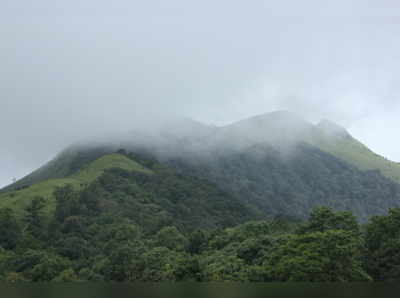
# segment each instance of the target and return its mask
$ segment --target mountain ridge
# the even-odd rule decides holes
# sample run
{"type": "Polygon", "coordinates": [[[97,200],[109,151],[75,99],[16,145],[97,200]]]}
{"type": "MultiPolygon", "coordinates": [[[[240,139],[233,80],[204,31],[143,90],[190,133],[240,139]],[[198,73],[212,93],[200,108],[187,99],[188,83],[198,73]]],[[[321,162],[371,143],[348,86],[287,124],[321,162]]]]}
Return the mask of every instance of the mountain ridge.
{"type": "Polygon", "coordinates": [[[70,146],[57,155],[53,160],[13,184],[3,187],[0,192],[8,191],[16,187],[21,187],[50,178],[62,178],[76,170],[72,164],[66,169],[65,164],[74,163],[81,164],[80,159],[87,163],[105,154],[114,152],[120,148],[131,148],[147,150],[159,150],[159,155],[166,154],[170,156],[184,147],[190,151],[205,151],[212,147],[222,147],[226,144],[239,150],[261,143],[267,142],[282,149],[281,143],[285,146],[295,143],[304,142],[317,147],[353,165],[362,170],[380,170],[383,175],[400,183],[400,164],[391,161],[375,153],[355,138],[344,128],[325,118],[315,125],[305,120],[295,113],[288,111],[282,110],[258,115],[235,122],[231,124],[218,127],[203,124],[197,121],[186,118],[175,121],[168,122],[159,130],[160,132],[150,136],[140,132],[130,135],[124,135],[119,141],[103,142],[95,145],[91,143],[87,144],[83,143],[70,146]],[[97,151],[97,154],[90,152],[91,159],[85,160],[85,154],[88,150],[97,151]],[[83,155],[76,158],[72,155],[83,155]],[[165,148],[169,148],[171,152],[167,152],[165,148]],[[60,162],[61,158],[67,161],[60,162]],[[175,145],[171,140],[176,141],[175,145]]]}
{"type": "MultiPolygon", "coordinates": [[[[87,167],[103,157],[118,153],[124,155],[134,154],[130,160],[148,162],[153,160],[186,176],[197,177],[206,180],[245,203],[260,208],[263,212],[301,217],[313,206],[321,204],[345,210],[351,210],[361,218],[365,219],[375,212],[381,214],[385,208],[400,205],[400,166],[374,153],[354,138],[342,127],[326,119],[315,125],[290,112],[279,111],[249,118],[221,127],[207,126],[187,119],[166,125],[159,131],[148,135],[141,133],[128,134],[109,143],[83,144],[72,146],[60,153],[58,157],[36,171],[4,189],[0,193],[0,206],[17,205],[16,201],[27,202],[27,193],[39,185],[49,185],[49,189],[44,193],[47,198],[55,187],[70,183],[78,185],[74,178],[87,167]],[[373,197],[379,197],[381,193],[384,199],[375,199],[381,206],[376,205],[373,197]],[[174,125],[180,126],[180,134],[174,129],[174,125]],[[365,196],[365,202],[360,201],[360,195],[365,196]],[[18,200],[25,195],[25,199],[18,200]],[[10,198],[13,193],[16,197],[10,198]]],[[[111,163],[105,168],[111,168],[116,166],[111,163]]],[[[124,168],[123,163],[116,168],[124,168]]],[[[85,180],[92,183],[95,179],[85,180]]]]}
{"type": "Polygon", "coordinates": [[[78,189],[95,181],[105,170],[116,167],[127,170],[133,171],[137,171],[149,174],[153,172],[152,171],[143,167],[143,166],[119,154],[113,153],[115,154],[107,154],[100,157],[89,164],[83,167],[76,172],[70,174],[63,177],[53,178],[49,178],[29,186],[23,186],[16,190],[11,190],[6,192],[0,193],[0,208],[8,207],[20,209],[28,205],[29,201],[39,196],[45,199],[48,203],[47,207],[50,211],[54,207],[53,196],[53,192],[56,188],[69,184],[78,189]]]}

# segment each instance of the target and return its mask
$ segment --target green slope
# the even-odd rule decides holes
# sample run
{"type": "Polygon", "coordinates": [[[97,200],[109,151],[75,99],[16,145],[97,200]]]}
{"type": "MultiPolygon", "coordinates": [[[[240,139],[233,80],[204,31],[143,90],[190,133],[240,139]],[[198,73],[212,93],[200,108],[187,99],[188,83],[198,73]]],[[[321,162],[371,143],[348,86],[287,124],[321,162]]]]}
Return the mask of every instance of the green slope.
{"type": "Polygon", "coordinates": [[[325,121],[317,126],[320,132],[319,136],[310,142],[313,145],[318,147],[322,150],[333,155],[338,158],[364,171],[369,170],[379,170],[384,176],[393,180],[398,183],[400,183],[400,164],[389,160],[375,153],[366,146],[354,138],[344,129],[332,123],[328,123],[325,121]],[[326,126],[331,126],[330,128],[326,126]]]}
{"type": "MultiPolygon", "coordinates": [[[[400,164],[388,160],[376,154],[354,138],[343,128],[329,121],[323,121],[316,126],[289,112],[281,111],[255,117],[218,129],[211,136],[202,136],[202,147],[195,141],[191,151],[191,140],[183,142],[172,138],[167,142],[159,142],[166,146],[169,151],[174,152],[172,159],[180,158],[183,143],[189,153],[185,155],[188,160],[193,160],[200,147],[205,152],[214,153],[213,144],[224,152],[232,145],[240,144],[239,148],[250,148],[255,145],[266,144],[273,145],[278,150],[299,142],[311,145],[363,171],[372,170],[378,170],[386,177],[400,184],[400,164]]],[[[0,207],[9,207],[22,210],[34,196],[41,196],[47,198],[51,201],[51,195],[55,187],[69,183],[76,187],[80,187],[91,182],[101,175],[104,169],[113,168],[113,167],[150,173],[150,171],[131,159],[119,154],[110,154],[113,150],[106,146],[97,143],[90,146],[74,146],[62,152],[59,156],[49,163],[26,177],[2,190],[0,194],[0,207]]],[[[157,157],[158,148],[154,149],[149,147],[146,152],[157,157]]],[[[47,208],[52,209],[55,204],[49,203],[47,208]]],[[[135,152],[135,148],[126,147],[125,149],[135,152]]],[[[192,139],[196,139],[196,135],[192,135],[192,139]]]]}
{"type": "Polygon", "coordinates": [[[369,170],[378,170],[386,177],[400,183],[400,164],[388,160],[372,151],[363,144],[351,136],[346,129],[328,120],[322,120],[319,124],[315,125],[303,119],[295,113],[284,111],[277,111],[243,120],[227,126],[222,129],[226,137],[224,140],[228,142],[235,138],[237,139],[232,144],[244,143],[244,147],[267,143],[275,147],[279,150],[288,146],[301,142],[314,146],[364,171],[369,170]]]}
{"type": "Polygon", "coordinates": [[[41,196],[47,200],[46,208],[49,212],[54,209],[54,201],[52,197],[52,193],[57,186],[62,186],[68,184],[72,184],[75,188],[79,188],[94,181],[96,179],[107,169],[114,168],[119,168],[130,171],[136,171],[144,173],[151,174],[152,171],[142,166],[138,163],[120,154],[109,154],[97,159],[74,174],[64,178],[56,178],[50,179],[34,184],[29,187],[14,191],[11,191],[0,194],[0,208],[10,207],[19,213],[28,205],[31,199],[37,196],[41,196]]]}
{"type": "Polygon", "coordinates": [[[14,183],[0,190],[0,192],[15,190],[19,189],[50,179],[67,177],[77,172],[83,167],[88,165],[97,159],[114,151],[104,147],[105,146],[83,146],[75,145],[69,147],[56,156],[55,158],[41,167],[14,183]]]}

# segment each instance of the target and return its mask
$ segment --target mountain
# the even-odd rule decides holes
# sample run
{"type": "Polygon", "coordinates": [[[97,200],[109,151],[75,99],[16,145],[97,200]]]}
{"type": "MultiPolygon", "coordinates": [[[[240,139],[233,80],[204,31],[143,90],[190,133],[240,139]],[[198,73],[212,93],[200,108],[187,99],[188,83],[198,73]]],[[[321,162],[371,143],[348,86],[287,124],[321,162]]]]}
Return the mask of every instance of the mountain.
{"type": "Polygon", "coordinates": [[[135,171],[147,173],[151,173],[151,170],[147,169],[136,162],[124,156],[117,154],[108,154],[98,157],[99,151],[96,150],[83,153],[67,150],[56,159],[32,174],[21,180],[24,183],[37,180],[37,182],[31,185],[27,184],[22,186],[18,183],[15,190],[5,191],[0,195],[0,208],[5,207],[10,207],[19,211],[28,206],[32,199],[39,196],[47,199],[46,209],[50,212],[54,211],[54,207],[53,192],[55,188],[69,184],[78,189],[93,182],[104,173],[105,169],[118,168],[130,171],[135,171]],[[80,167],[77,166],[77,162],[82,162],[80,167]],[[93,159],[90,164],[85,161],[93,159]],[[55,175],[50,178],[51,174],[55,175]]]}
{"type": "Polygon", "coordinates": [[[400,183],[400,164],[390,161],[383,157],[373,152],[363,144],[351,136],[349,132],[344,128],[328,120],[323,120],[315,126],[309,123],[293,113],[285,111],[278,111],[244,120],[223,128],[225,130],[230,131],[230,134],[245,137],[247,146],[263,143],[267,143],[273,146],[280,146],[281,150],[284,143],[283,148],[287,148],[287,144],[292,144],[303,142],[316,147],[325,152],[329,153],[361,170],[378,170],[386,177],[400,183]]]}
{"type": "Polygon", "coordinates": [[[51,162],[14,184],[7,187],[0,192],[0,207],[22,208],[35,196],[39,195],[51,198],[54,187],[70,183],[78,188],[83,185],[92,183],[108,169],[119,168],[130,171],[151,171],[146,165],[149,160],[155,160],[161,165],[185,177],[200,179],[219,189],[242,204],[255,208],[265,215],[304,218],[311,208],[320,205],[330,206],[336,209],[353,211],[362,221],[372,215],[385,213],[388,208],[400,206],[400,165],[385,159],[374,153],[350,135],[345,129],[325,119],[315,126],[293,113],[284,110],[257,116],[222,127],[208,126],[189,119],[181,119],[165,123],[161,127],[137,131],[108,140],[76,145],[67,149],[51,162]],[[114,155],[119,149],[123,149],[121,154],[114,155]],[[92,174],[88,175],[84,174],[89,169],[92,174]]]}
{"type": "Polygon", "coordinates": [[[79,169],[84,167],[95,160],[110,152],[110,150],[101,146],[92,148],[88,147],[83,148],[76,146],[71,146],[60,153],[51,161],[25,177],[24,177],[13,184],[6,187],[1,191],[4,191],[22,189],[33,184],[53,178],[64,178],[78,171],[79,169]]]}
{"type": "Polygon", "coordinates": [[[36,282],[63,281],[259,281],[312,281],[316,282],[390,280],[400,280],[399,236],[400,208],[387,209],[400,206],[400,185],[398,181],[398,165],[379,157],[355,139],[342,127],[326,120],[314,125],[289,112],[280,111],[251,118],[222,127],[210,126],[186,119],[165,123],[157,129],[153,127],[76,144],[63,151],[52,161],[0,192],[0,281],[32,281],[36,282]]]}
{"type": "Polygon", "coordinates": [[[319,139],[310,143],[329,153],[355,166],[361,170],[379,170],[382,174],[400,184],[400,164],[389,160],[375,153],[359,141],[354,138],[343,128],[328,121],[323,121],[317,125],[324,133],[319,139]]]}

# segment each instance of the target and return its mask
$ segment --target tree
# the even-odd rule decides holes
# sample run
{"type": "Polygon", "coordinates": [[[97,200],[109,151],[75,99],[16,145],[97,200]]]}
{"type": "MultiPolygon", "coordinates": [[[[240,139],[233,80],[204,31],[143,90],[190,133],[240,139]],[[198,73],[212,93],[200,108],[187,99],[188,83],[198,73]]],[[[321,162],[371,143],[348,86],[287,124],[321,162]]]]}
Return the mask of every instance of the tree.
{"type": "Polygon", "coordinates": [[[55,216],[56,220],[62,223],[64,219],[72,215],[77,215],[79,211],[79,206],[78,197],[77,193],[73,189],[72,185],[69,184],[64,186],[56,188],[54,192],[54,196],[56,200],[56,205],[55,216]]]}
{"type": "Polygon", "coordinates": [[[359,233],[360,231],[357,219],[351,212],[341,211],[336,212],[329,208],[325,207],[318,207],[313,209],[310,215],[308,222],[300,227],[298,231],[299,233],[316,232],[324,232],[330,230],[342,230],[351,231],[355,233],[359,233]]]}
{"type": "Polygon", "coordinates": [[[337,230],[330,230],[323,232],[315,232],[298,235],[290,235],[281,239],[268,257],[264,264],[269,273],[269,277],[271,281],[299,281],[326,282],[367,281],[371,279],[363,269],[360,259],[362,246],[362,242],[360,237],[354,235],[351,231],[337,230]]]}
{"type": "Polygon", "coordinates": [[[107,273],[106,275],[110,280],[119,281],[132,281],[139,280],[142,272],[144,268],[144,263],[141,256],[145,252],[145,248],[143,244],[138,241],[132,242],[128,241],[128,242],[118,247],[113,251],[109,257],[108,262],[105,263],[104,269],[107,273]]]}
{"type": "Polygon", "coordinates": [[[14,283],[27,282],[28,280],[24,278],[24,276],[20,273],[12,272],[8,272],[10,273],[7,273],[4,280],[8,283],[14,283]]]}
{"type": "Polygon", "coordinates": [[[200,264],[202,279],[204,281],[210,282],[217,281],[238,281],[243,282],[249,280],[247,269],[244,260],[232,255],[227,255],[221,252],[215,252],[209,256],[205,256],[200,259],[200,264]]]}
{"type": "Polygon", "coordinates": [[[50,281],[58,275],[64,270],[69,267],[68,261],[61,257],[57,255],[52,254],[42,250],[35,250],[29,249],[24,252],[20,254],[14,255],[9,261],[9,267],[14,271],[23,275],[28,280],[41,282],[46,281],[50,281]]]}
{"type": "Polygon", "coordinates": [[[35,197],[30,203],[26,210],[25,222],[27,223],[27,231],[31,233],[33,237],[39,238],[43,235],[44,229],[44,222],[43,209],[45,205],[45,200],[41,197],[35,197]]]}
{"type": "Polygon", "coordinates": [[[38,264],[33,267],[29,272],[32,281],[37,282],[47,282],[52,280],[60,274],[69,267],[69,263],[64,259],[55,255],[47,254],[43,256],[43,257],[38,264]]]}
{"type": "Polygon", "coordinates": [[[156,247],[144,253],[141,257],[144,262],[144,268],[141,279],[144,281],[158,282],[165,281],[174,281],[178,280],[177,275],[181,263],[180,259],[185,258],[184,255],[171,250],[165,247],[156,247]]]}
{"type": "Polygon", "coordinates": [[[187,247],[187,251],[191,254],[199,254],[207,245],[207,238],[203,230],[197,230],[190,233],[187,247]]]}
{"type": "Polygon", "coordinates": [[[15,253],[9,250],[6,250],[1,247],[0,248],[0,279],[1,281],[1,277],[5,275],[6,273],[10,271],[10,259],[12,259],[15,253]]]}
{"type": "Polygon", "coordinates": [[[73,282],[78,281],[78,278],[73,269],[69,268],[61,272],[58,276],[51,280],[54,282],[73,282]]]}
{"type": "Polygon", "coordinates": [[[12,210],[8,208],[0,209],[0,246],[6,249],[14,249],[21,237],[21,230],[19,225],[12,210]]]}
{"type": "Polygon", "coordinates": [[[176,227],[170,226],[162,228],[156,235],[155,238],[155,245],[157,246],[161,246],[166,247],[172,250],[179,251],[183,251],[186,247],[188,242],[186,238],[178,231],[176,227]]]}
{"type": "Polygon", "coordinates": [[[91,246],[85,239],[75,236],[70,236],[72,237],[63,238],[56,242],[55,247],[56,245],[56,251],[62,256],[70,259],[71,260],[76,260],[82,258],[89,257],[91,246]]]}
{"type": "Polygon", "coordinates": [[[377,280],[400,280],[400,208],[389,209],[389,214],[386,216],[377,216],[373,217],[366,227],[365,243],[366,247],[366,266],[369,273],[377,280]]]}

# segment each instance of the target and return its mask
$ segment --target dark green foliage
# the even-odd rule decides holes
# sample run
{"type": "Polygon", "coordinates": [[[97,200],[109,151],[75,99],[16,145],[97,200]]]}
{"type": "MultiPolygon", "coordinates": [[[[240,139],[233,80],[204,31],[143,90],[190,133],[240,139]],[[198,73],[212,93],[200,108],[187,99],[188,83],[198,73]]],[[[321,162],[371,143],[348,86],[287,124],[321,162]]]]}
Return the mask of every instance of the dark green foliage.
{"type": "Polygon", "coordinates": [[[203,251],[206,246],[207,242],[208,242],[207,235],[203,230],[195,230],[190,233],[189,236],[187,247],[188,252],[191,254],[198,254],[203,251]]]}
{"type": "Polygon", "coordinates": [[[377,216],[373,217],[366,227],[366,239],[367,261],[367,267],[373,277],[378,280],[400,280],[400,209],[390,209],[388,216],[377,216]]]}
{"type": "Polygon", "coordinates": [[[68,268],[69,262],[63,258],[57,255],[40,250],[41,251],[28,249],[26,251],[16,254],[8,260],[8,268],[12,268],[14,273],[15,272],[23,274],[24,278],[28,280],[42,282],[46,281],[50,281],[57,277],[60,273],[68,268]]]}
{"type": "Polygon", "coordinates": [[[143,280],[155,282],[166,281],[171,281],[178,280],[179,270],[180,272],[181,259],[185,258],[185,255],[171,250],[166,247],[155,247],[150,250],[146,252],[141,256],[144,263],[142,275],[143,280]]]}
{"type": "Polygon", "coordinates": [[[55,243],[56,251],[58,254],[71,260],[75,260],[83,258],[86,258],[90,256],[90,243],[83,238],[75,236],[70,236],[59,240],[55,243]]]}
{"type": "Polygon", "coordinates": [[[7,249],[14,249],[20,239],[21,235],[21,231],[19,223],[18,223],[12,210],[10,209],[0,209],[0,247],[7,249]]]}
{"type": "Polygon", "coordinates": [[[119,281],[131,281],[140,280],[141,273],[144,269],[145,265],[142,255],[145,253],[146,249],[143,243],[139,241],[128,241],[123,243],[114,249],[112,251],[107,260],[104,264],[102,270],[105,275],[106,279],[110,280],[119,281]]]}
{"type": "MultiPolygon", "coordinates": [[[[85,213],[87,209],[81,196],[84,191],[68,197],[84,205],[80,210],[70,209],[61,222],[55,221],[53,225],[46,226],[52,235],[50,242],[35,238],[30,234],[24,234],[24,238],[39,242],[38,248],[32,249],[19,240],[15,251],[0,249],[0,277],[7,281],[52,281],[56,282],[75,281],[225,281],[311,281],[322,282],[345,281],[371,281],[370,272],[375,279],[390,280],[397,277],[399,243],[397,238],[400,223],[397,219],[400,210],[392,210],[388,217],[376,217],[367,227],[366,241],[367,253],[363,248],[364,238],[354,217],[351,213],[333,211],[323,207],[313,210],[308,221],[300,225],[280,218],[263,221],[254,221],[223,229],[185,231],[181,232],[174,226],[164,226],[154,233],[145,233],[153,229],[135,224],[132,220],[125,216],[120,217],[112,216],[104,209],[97,214],[85,213]],[[386,268],[385,272],[376,269],[386,268]]],[[[66,188],[62,193],[71,193],[66,188]]],[[[60,199],[59,204],[66,203],[60,199]]]]}
{"type": "Polygon", "coordinates": [[[60,222],[63,222],[69,215],[76,214],[81,207],[78,201],[78,196],[71,185],[67,185],[63,187],[57,187],[54,193],[55,198],[57,203],[55,213],[55,219],[60,222]]]}
{"type": "Polygon", "coordinates": [[[362,243],[360,237],[356,237],[352,232],[341,230],[329,230],[324,232],[313,232],[300,235],[292,235],[279,241],[270,254],[264,264],[268,271],[268,274],[271,281],[303,281],[322,282],[367,281],[371,279],[366,272],[362,269],[362,264],[360,260],[362,243]]]}
{"type": "Polygon", "coordinates": [[[44,199],[40,197],[36,197],[31,201],[30,205],[26,208],[26,212],[25,221],[27,225],[26,230],[28,232],[32,234],[32,236],[39,239],[43,237],[43,233],[45,229],[45,219],[43,213],[43,208],[45,207],[45,203],[44,199]]]}
{"type": "Polygon", "coordinates": [[[181,174],[200,177],[214,183],[230,194],[236,197],[244,203],[253,206],[269,214],[289,216],[299,219],[304,219],[312,208],[319,206],[325,206],[338,210],[350,211],[363,221],[367,220],[370,215],[384,214],[390,207],[400,207],[400,185],[382,175],[377,171],[361,171],[331,155],[307,144],[299,144],[287,150],[279,150],[267,145],[256,145],[242,151],[233,151],[228,150],[218,151],[207,157],[193,155],[169,160],[169,165],[177,169],[181,174]]]}
{"type": "MultiPolygon", "coordinates": [[[[87,191],[98,193],[97,198],[108,212],[120,216],[129,218],[149,232],[154,232],[164,226],[173,224],[181,230],[191,230],[197,228],[209,228],[229,226],[239,223],[256,216],[254,211],[240,202],[235,198],[218,189],[214,185],[197,178],[182,176],[168,170],[161,170],[154,175],[143,174],[136,172],[129,172],[119,169],[111,169],[98,179],[98,183],[91,185],[87,191]]],[[[87,205],[85,199],[81,197],[81,204],[87,205]]]]}
{"type": "Polygon", "coordinates": [[[207,282],[216,281],[228,281],[243,282],[248,281],[247,270],[244,260],[236,256],[232,255],[227,255],[219,251],[212,254],[201,257],[200,265],[202,276],[202,280],[207,282]]]}
{"type": "Polygon", "coordinates": [[[363,252],[363,240],[361,236],[360,229],[355,216],[349,212],[335,212],[331,209],[324,207],[320,207],[312,210],[308,221],[300,225],[297,229],[297,234],[280,238],[275,244],[271,254],[267,258],[264,264],[268,271],[269,278],[274,281],[305,281],[324,282],[347,281],[367,281],[371,279],[364,269],[361,261],[361,257],[363,252]]]}
{"type": "Polygon", "coordinates": [[[163,246],[176,251],[183,251],[187,246],[188,242],[186,238],[178,231],[176,227],[170,226],[161,229],[155,236],[155,241],[154,245],[157,246],[163,246]]]}
{"type": "Polygon", "coordinates": [[[326,207],[320,207],[312,210],[308,222],[300,227],[298,231],[301,235],[302,233],[317,232],[324,232],[330,230],[340,230],[351,231],[357,234],[360,232],[358,223],[356,217],[350,212],[334,212],[333,210],[326,207]]]}
{"type": "MultiPolygon", "coordinates": [[[[139,159],[154,170],[150,173],[131,172],[117,168],[108,170],[93,183],[78,190],[69,185],[57,188],[54,193],[57,204],[53,215],[46,217],[42,211],[44,200],[36,197],[26,208],[22,219],[18,220],[11,209],[0,209],[0,280],[12,282],[23,281],[47,282],[94,281],[149,281],[153,282],[170,281],[258,281],[311,281],[322,282],[347,281],[396,280],[400,278],[400,209],[392,209],[388,216],[376,216],[367,224],[364,234],[353,214],[347,211],[336,211],[327,207],[319,207],[312,210],[307,220],[300,221],[295,217],[273,212],[267,216],[255,211],[249,205],[264,207],[271,203],[268,198],[257,203],[252,196],[239,198],[241,187],[237,188],[239,194],[232,194],[227,190],[223,191],[213,184],[197,177],[180,174],[153,159],[146,159],[142,154],[139,159]]],[[[264,179],[273,177],[261,168],[251,175],[246,190],[257,192],[257,187],[250,182],[261,174],[263,181],[282,195],[288,195],[281,208],[306,208],[300,202],[301,194],[295,199],[290,199],[302,179],[277,170],[273,184],[264,179]],[[283,175],[288,175],[290,183],[283,180],[283,175]]],[[[226,168],[234,177],[236,164],[226,163],[226,168]]],[[[236,182],[240,184],[243,177],[239,172],[236,182]]],[[[135,155],[120,151],[131,158],[139,158],[135,155]]],[[[327,196],[336,185],[326,189],[327,196]]],[[[294,210],[295,215],[301,215],[303,211],[294,210]]],[[[327,186],[312,187],[308,191],[327,186]]],[[[314,204],[307,202],[308,207],[314,204]]]]}

